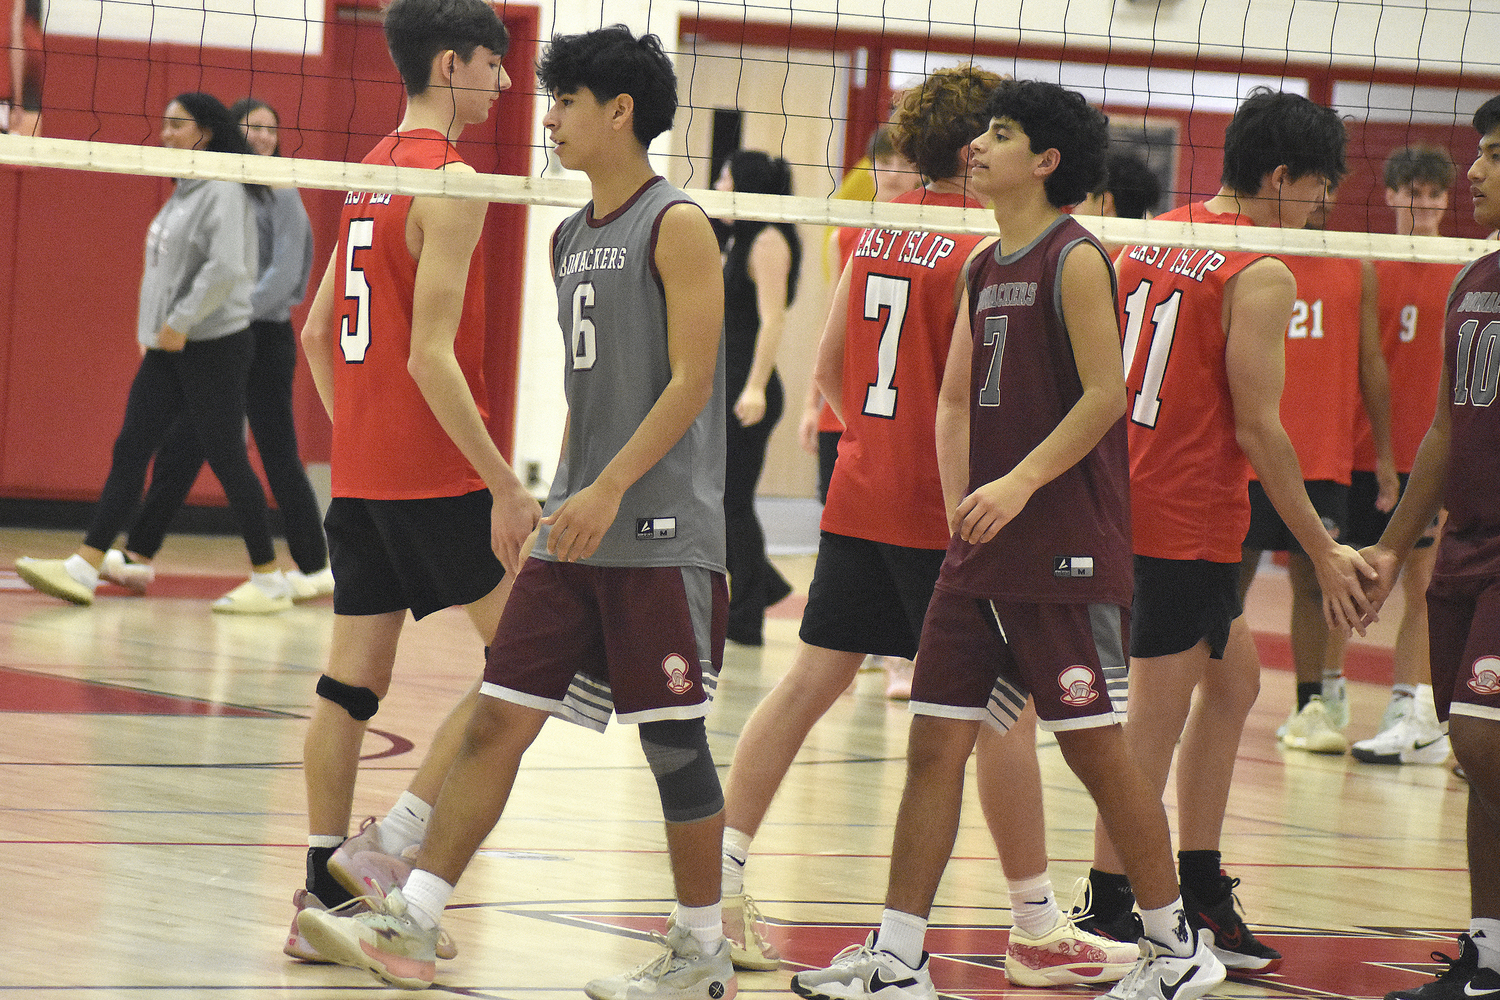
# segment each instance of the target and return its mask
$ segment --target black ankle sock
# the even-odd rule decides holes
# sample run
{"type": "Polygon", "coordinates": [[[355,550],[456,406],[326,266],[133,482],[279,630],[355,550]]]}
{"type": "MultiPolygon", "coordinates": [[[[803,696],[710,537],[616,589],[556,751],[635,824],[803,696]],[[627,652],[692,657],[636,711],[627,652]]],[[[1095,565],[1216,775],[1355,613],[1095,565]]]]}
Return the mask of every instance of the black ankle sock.
{"type": "Polygon", "coordinates": [[[337,848],[310,847],[307,852],[306,865],[306,888],[325,906],[331,909],[354,898],[328,871],[327,862],[337,848]]]}
{"type": "Polygon", "coordinates": [[[1297,682],[1297,706],[1299,711],[1305,707],[1313,696],[1321,697],[1323,689],[1321,680],[1312,682],[1297,682]]]}
{"type": "Polygon", "coordinates": [[[1201,904],[1210,905],[1219,901],[1223,893],[1222,862],[1221,852],[1212,850],[1185,850],[1178,852],[1178,863],[1179,877],[1182,887],[1201,904]]]}
{"type": "Polygon", "coordinates": [[[1091,868],[1089,875],[1091,912],[1100,922],[1105,923],[1131,911],[1136,903],[1128,878],[1122,874],[1106,872],[1091,868]]]}

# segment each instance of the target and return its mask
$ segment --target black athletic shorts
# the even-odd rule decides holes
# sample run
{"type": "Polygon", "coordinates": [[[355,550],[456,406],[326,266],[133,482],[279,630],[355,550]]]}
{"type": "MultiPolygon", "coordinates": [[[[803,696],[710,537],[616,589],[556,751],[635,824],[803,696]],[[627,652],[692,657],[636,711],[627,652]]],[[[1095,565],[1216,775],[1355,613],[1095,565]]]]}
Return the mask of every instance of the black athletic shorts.
{"type": "Polygon", "coordinates": [[[823,531],[799,633],[802,642],[827,649],[913,659],[916,654],[923,623],[946,551],[904,547],[823,531]]]}
{"type": "Polygon", "coordinates": [[[1200,560],[1173,560],[1135,555],[1134,560],[1134,596],[1130,619],[1130,656],[1152,658],[1184,652],[1206,638],[1212,659],[1222,659],[1232,621],[1242,613],[1238,590],[1239,563],[1217,563],[1200,560]]]}
{"type": "MultiPolygon", "coordinates": [[[[1377,477],[1374,472],[1357,470],[1352,473],[1349,502],[1350,513],[1349,544],[1359,549],[1377,543],[1389,521],[1391,513],[1378,510],[1375,505],[1379,490],[1377,477]]],[[[1413,547],[1420,549],[1432,546],[1436,541],[1440,515],[1428,527],[1413,547]]],[[[1398,473],[1401,493],[1404,493],[1409,477],[1408,473],[1398,473]]]]}
{"type": "MultiPolygon", "coordinates": [[[[1246,550],[1302,552],[1302,548],[1268,498],[1259,480],[1250,480],[1248,489],[1251,512],[1250,524],[1243,545],[1246,550]]],[[[1349,525],[1350,508],[1349,487],[1333,481],[1308,481],[1304,483],[1308,496],[1325,527],[1336,540],[1343,540],[1349,525]]]]}
{"type": "Polygon", "coordinates": [[[334,497],[324,520],[335,581],[334,610],[339,615],[371,615],[409,609],[417,620],[442,608],[471,604],[490,593],[502,580],[505,571],[490,547],[491,495],[487,489],[455,497],[390,500],[374,500],[334,497]]]}

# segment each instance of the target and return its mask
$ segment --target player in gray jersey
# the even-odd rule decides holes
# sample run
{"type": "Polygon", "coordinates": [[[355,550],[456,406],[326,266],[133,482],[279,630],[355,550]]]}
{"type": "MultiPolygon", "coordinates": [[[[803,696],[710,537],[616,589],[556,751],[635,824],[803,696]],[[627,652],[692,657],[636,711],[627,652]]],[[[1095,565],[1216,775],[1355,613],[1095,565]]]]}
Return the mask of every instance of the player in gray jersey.
{"type": "MultiPolygon", "coordinates": [[[[570,434],[544,512],[548,516],[599,477],[643,421],[673,377],[667,335],[666,307],[652,254],[664,212],[680,203],[697,210],[684,193],[656,176],[608,218],[592,218],[587,209],[567,219],[554,234],[552,253],[557,284],[558,320],[568,346],[564,377],[571,426],[592,428],[588,435],[570,434]]],[[[617,515],[587,563],[603,566],[693,566],[722,574],[726,569],[722,494],[724,478],[725,390],[721,343],[709,403],[672,447],[624,493],[617,515]]],[[[537,558],[556,559],[547,550],[552,526],[544,520],[536,547],[537,558]]]]}
{"type": "Polygon", "coordinates": [[[654,174],[646,154],[648,143],[670,125],[676,109],[676,78],[656,36],[636,37],[620,26],[553,39],[537,75],[554,102],[544,119],[560,163],[588,174],[593,200],[554,234],[553,251],[561,327],[568,346],[565,385],[570,410],[563,458],[531,558],[519,572],[491,650],[479,704],[435,807],[415,871],[370,914],[307,917],[334,949],[364,954],[377,978],[413,989],[431,984],[439,918],[460,875],[503,811],[523,755],[580,673],[608,685],[620,721],[635,722],[661,797],[677,901],[663,955],[634,973],[589,982],[585,991],[596,1000],[729,1000],[737,989],[721,921],[720,886],[723,798],[703,724],[722,653],[727,619],[722,492],[724,465],[723,285],[720,269],[701,265],[716,258],[717,244],[703,210],[654,174]]]}

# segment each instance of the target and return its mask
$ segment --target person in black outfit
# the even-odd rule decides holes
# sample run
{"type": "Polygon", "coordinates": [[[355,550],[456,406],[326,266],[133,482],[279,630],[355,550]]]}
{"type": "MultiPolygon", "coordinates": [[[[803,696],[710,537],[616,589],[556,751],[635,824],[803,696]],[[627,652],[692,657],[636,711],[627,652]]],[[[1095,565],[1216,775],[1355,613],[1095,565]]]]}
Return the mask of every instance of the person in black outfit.
{"type": "MultiPolygon", "coordinates": [[[[764,534],[754,507],[755,490],[763,468],[769,436],[783,414],[784,390],[774,364],[785,323],[787,309],[795,294],[802,253],[801,239],[792,225],[736,219],[722,227],[725,293],[726,398],[729,404],[726,438],[727,458],[724,497],[730,594],[728,639],[744,645],[762,646],[765,609],[790,594],[792,587],[767,559],[764,534]]],[[[759,151],[739,150],[728,159],[715,186],[718,190],[787,195],[792,192],[788,162],[759,151]]]]}

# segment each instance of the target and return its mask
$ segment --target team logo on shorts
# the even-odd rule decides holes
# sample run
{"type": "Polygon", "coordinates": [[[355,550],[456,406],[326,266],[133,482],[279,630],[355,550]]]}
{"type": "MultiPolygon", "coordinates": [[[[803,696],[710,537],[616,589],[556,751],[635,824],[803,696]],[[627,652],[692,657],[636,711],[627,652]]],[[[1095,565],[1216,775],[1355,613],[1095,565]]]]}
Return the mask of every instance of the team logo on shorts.
{"type": "Polygon", "coordinates": [[[1061,700],[1064,704],[1077,708],[1086,706],[1098,699],[1099,695],[1094,686],[1096,676],[1094,670],[1082,665],[1074,665],[1061,672],[1058,677],[1058,682],[1064,693],[1061,700]]]}
{"type": "Polygon", "coordinates": [[[1468,687],[1477,694],[1485,696],[1492,696],[1500,694],[1500,656],[1487,656],[1476,659],[1471,668],[1471,675],[1467,682],[1468,687]]]}
{"type": "Polygon", "coordinates": [[[693,687],[693,683],[687,675],[690,668],[687,660],[679,654],[674,653],[667,656],[662,663],[662,668],[668,679],[668,687],[671,692],[679,696],[687,692],[693,687]]]}

